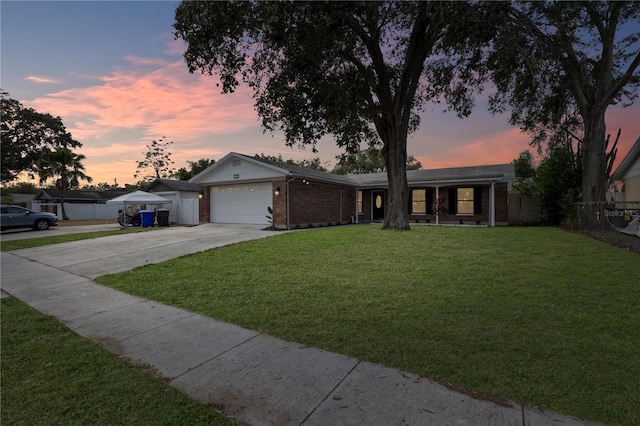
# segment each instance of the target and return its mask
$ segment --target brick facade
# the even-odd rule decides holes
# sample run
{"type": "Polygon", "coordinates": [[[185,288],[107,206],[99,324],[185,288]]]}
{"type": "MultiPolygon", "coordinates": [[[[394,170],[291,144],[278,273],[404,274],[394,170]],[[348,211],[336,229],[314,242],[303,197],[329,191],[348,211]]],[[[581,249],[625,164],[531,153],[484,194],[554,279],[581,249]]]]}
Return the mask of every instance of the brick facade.
{"type": "Polygon", "coordinates": [[[355,219],[356,205],[356,189],[348,187],[328,184],[300,179],[293,179],[287,185],[286,181],[274,181],[274,188],[280,188],[279,194],[274,196],[273,208],[274,212],[274,226],[280,229],[293,228],[341,223],[339,224],[350,223],[355,219]]]}
{"type": "Polygon", "coordinates": [[[210,216],[210,207],[211,203],[210,200],[210,196],[211,190],[209,186],[200,187],[200,194],[202,194],[202,198],[199,199],[199,219],[200,223],[208,223],[211,221],[210,216]]]}

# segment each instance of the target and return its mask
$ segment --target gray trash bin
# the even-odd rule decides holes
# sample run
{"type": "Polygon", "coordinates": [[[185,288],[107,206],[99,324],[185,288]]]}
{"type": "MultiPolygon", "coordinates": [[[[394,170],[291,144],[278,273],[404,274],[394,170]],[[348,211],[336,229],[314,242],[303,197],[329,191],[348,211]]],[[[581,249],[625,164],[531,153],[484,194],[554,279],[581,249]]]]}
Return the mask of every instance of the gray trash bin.
{"type": "Polygon", "coordinates": [[[158,209],[157,211],[156,209],[157,220],[158,226],[169,226],[169,212],[171,212],[167,209],[158,209]]]}

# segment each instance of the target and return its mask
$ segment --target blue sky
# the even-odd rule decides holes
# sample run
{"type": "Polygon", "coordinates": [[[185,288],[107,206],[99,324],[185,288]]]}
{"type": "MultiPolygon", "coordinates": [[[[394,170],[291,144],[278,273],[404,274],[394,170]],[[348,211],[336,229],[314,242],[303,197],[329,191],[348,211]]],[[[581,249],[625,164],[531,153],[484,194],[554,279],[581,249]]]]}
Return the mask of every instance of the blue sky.
{"type": "MultiPolygon", "coordinates": [[[[163,136],[174,142],[171,152],[176,168],[184,167],[187,161],[203,158],[218,159],[232,151],[248,154],[262,153],[300,160],[317,156],[331,169],[340,151],[329,138],[317,145],[319,152],[287,148],[281,135],[262,134],[249,90],[242,88],[232,95],[221,95],[215,86],[216,78],[189,73],[182,57],[184,46],[173,38],[172,29],[177,1],[4,1],[0,2],[1,33],[0,87],[25,106],[61,117],[68,130],[84,145],[78,152],[85,155],[86,172],[97,182],[133,183],[137,161],[142,160],[148,143],[163,136]]],[[[454,114],[441,114],[441,106],[431,105],[423,115],[421,129],[408,141],[408,151],[422,162],[424,168],[431,168],[508,163],[528,148],[528,137],[508,125],[506,116],[493,117],[487,113],[484,97],[479,97],[472,117],[464,120],[457,119],[454,114]]],[[[623,156],[640,134],[640,109],[636,103],[632,109],[611,111],[607,117],[608,131],[615,134],[620,126],[623,130],[619,156],[623,156]]]]}

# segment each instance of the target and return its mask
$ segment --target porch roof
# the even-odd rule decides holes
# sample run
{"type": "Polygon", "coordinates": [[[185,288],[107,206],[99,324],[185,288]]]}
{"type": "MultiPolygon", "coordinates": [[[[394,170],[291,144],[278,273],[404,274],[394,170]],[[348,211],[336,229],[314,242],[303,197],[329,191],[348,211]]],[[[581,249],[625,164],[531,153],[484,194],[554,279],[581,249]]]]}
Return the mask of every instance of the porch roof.
{"type": "MultiPolygon", "coordinates": [[[[515,180],[515,172],[512,164],[465,167],[423,170],[407,170],[407,178],[409,186],[427,185],[438,186],[442,186],[466,183],[511,182],[515,180]]],[[[360,174],[350,175],[358,184],[361,187],[374,187],[387,186],[388,182],[386,173],[368,173],[366,174],[360,174]]]]}

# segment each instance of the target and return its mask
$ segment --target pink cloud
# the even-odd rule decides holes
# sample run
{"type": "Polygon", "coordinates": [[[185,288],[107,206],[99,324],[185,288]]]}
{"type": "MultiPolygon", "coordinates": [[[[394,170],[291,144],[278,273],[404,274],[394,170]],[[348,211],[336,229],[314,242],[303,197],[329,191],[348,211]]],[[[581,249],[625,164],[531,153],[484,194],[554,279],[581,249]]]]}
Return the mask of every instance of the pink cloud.
{"type": "Polygon", "coordinates": [[[232,95],[221,95],[213,77],[188,74],[184,62],[162,63],[141,58],[129,57],[133,64],[133,68],[117,69],[100,79],[100,84],[88,87],[80,87],[64,90],[29,102],[37,109],[60,115],[77,140],[99,138],[117,129],[140,130],[148,139],[166,135],[175,139],[188,139],[207,134],[226,134],[236,132],[255,125],[257,120],[250,94],[242,88],[232,95]],[[142,66],[157,65],[153,70],[142,72],[138,69],[142,66]]]}
{"type": "Polygon", "coordinates": [[[31,75],[26,77],[25,80],[28,81],[39,84],[60,84],[61,82],[59,80],[47,77],[31,75]]]}

